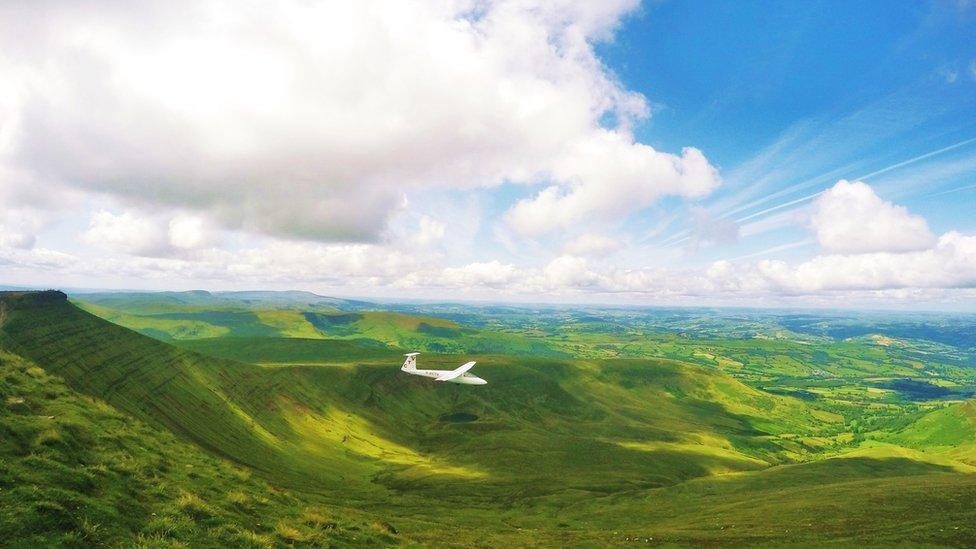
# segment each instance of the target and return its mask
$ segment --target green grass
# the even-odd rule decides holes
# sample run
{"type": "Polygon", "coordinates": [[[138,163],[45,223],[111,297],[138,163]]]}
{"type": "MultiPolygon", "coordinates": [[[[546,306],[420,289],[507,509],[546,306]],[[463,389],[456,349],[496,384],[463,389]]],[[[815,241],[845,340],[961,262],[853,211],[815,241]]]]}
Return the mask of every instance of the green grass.
{"type": "Polygon", "coordinates": [[[33,363],[0,350],[0,499],[0,537],[6,547],[147,545],[160,546],[229,546],[258,547],[290,544],[299,540],[319,545],[386,544],[395,542],[397,537],[373,524],[383,522],[364,514],[325,504],[320,500],[272,486],[246,469],[209,454],[200,448],[115,410],[107,403],[77,393],[33,363]]]}
{"type": "MultiPolygon", "coordinates": [[[[109,434],[138,445],[139,482],[114,477],[109,485],[120,494],[148,490],[164,491],[157,508],[176,525],[147,530],[144,507],[124,508],[112,491],[95,492],[87,503],[106,508],[77,516],[120,517],[99,543],[135,542],[172,530],[171,541],[265,545],[387,544],[401,542],[440,545],[600,545],[640,539],[692,544],[875,543],[960,544],[976,536],[976,482],[970,453],[974,422],[971,404],[925,406],[871,395],[853,379],[901,374],[902,364],[883,363],[889,350],[847,343],[800,351],[790,342],[688,341],[667,337],[639,344],[658,352],[646,357],[631,348],[624,358],[565,358],[570,345],[474,328],[443,319],[363,311],[343,312],[282,309],[232,310],[199,303],[172,303],[163,308],[168,318],[225,326],[229,335],[164,343],[105,321],[52,293],[1,295],[0,345],[12,385],[3,385],[5,424],[19,430],[20,407],[29,404],[31,427],[0,442],[3,465],[57,447],[59,464],[75,459],[88,467],[87,449],[107,456],[120,443],[109,434]],[[475,371],[490,383],[478,388],[436,383],[398,372],[401,352],[447,342],[466,354],[424,354],[421,366],[450,369],[471,358],[479,361],[475,371]],[[818,398],[795,398],[759,389],[766,384],[792,388],[813,368],[822,368],[831,383],[803,386],[818,398]],[[76,417],[82,430],[46,429],[41,414],[76,417]],[[518,354],[467,354],[493,342],[518,354]],[[117,419],[82,415],[84,405],[117,419]],[[765,374],[758,357],[773,364],[765,374]]],[[[85,491],[73,474],[45,473],[34,484],[45,490],[85,491]]],[[[4,525],[28,531],[30,499],[13,499],[4,525]]],[[[36,539],[72,543],[90,527],[75,520],[36,539]]],[[[142,301],[127,314],[156,319],[151,302],[142,301]]],[[[60,498],[43,496],[67,509],[60,498]]],[[[596,349],[580,336],[583,349],[596,349]]]]}
{"type": "Polygon", "coordinates": [[[192,339],[172,342],[175,346],[210,356],[245,362],[264,364],[339,364],[365,360],[381,360],[388,364],[395,363],[402,357],[402,351],[380,345],[371,340],[360,343],[354,340],[332,339],[318,339],[279,337],[262,338],[219,337],[221,338],[192,339]]]}
{"type": "Polygon", "coordinates": [[[516,334],[474,330],[445,319],[383,311],[342,312],[331,306],[319,306],[297,309],[294,303],[282,303],[265,300],[218,299],[185,292],[183,293],[86,295],[74,300],[79,307],[100,317],[148,336],[163,340],[189,341],[222,337],[254,338],[347,339],[373,346],[442,353],[514,354],[539,356],[568,357],[567,353],[553,348],[547,342],[516,334]]]}
{"type": "Polygon", "coordinates": [[[976,403],[970,401],[953,405],[927,413],[903,429],[889,436],[884,440],[910,448],[921,450],[927,453],[941,455],[976,466],[976,403]]]}
{"type": "Polygon", "coordinates": [[[834,544],[879,546],[912,545],[966,546],[976,539],[976,524],[972,504],[976,499],[976,474],[959,474],[949,467],[897,457],[837,458],[753,472],[698,479],[672,487],[610,497],[585,512],[571,514],[568,521],[601,526],[616,531],[615,542],[627,537],[693,544],[777,544],[821,545],[827,540],[834,544]]]}

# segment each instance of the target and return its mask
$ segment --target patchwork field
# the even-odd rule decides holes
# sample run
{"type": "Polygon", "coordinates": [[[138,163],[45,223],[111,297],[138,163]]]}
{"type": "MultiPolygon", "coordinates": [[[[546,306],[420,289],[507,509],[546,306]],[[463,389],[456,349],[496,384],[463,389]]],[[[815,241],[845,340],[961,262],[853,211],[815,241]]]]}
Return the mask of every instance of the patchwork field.
{"type": "Polygon", "coordinates": [[[838,338],[798,326],[792,316],[764,314],[729,319],[692,312],[380,306],[298,293],[204,293],[66,295],[48,292],[2,294],[0,332],[3,403],[0,536],[36,543],[119,543],[285,545],[295,544],[600,545],[617,542],[815,544],[827,541],[867,544],[917,543],[963,545],[976,542],[976,415],[971,398],[976,371],[969,339],[906,338],[904,320],[889,320],[899,335],[861,334],[838,338]],[[470,359],[489,384],[481,387],[437,383],[399,372],[402,352],[421,350],[423,367],[452,368],[470,359]]]}

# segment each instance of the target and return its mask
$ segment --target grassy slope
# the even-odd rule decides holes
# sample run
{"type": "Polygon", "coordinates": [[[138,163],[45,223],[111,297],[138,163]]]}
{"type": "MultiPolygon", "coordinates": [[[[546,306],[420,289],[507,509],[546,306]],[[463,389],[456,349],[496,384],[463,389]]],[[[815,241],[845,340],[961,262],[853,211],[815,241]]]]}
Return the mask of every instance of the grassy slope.
{"type": "Polygon", "coordinates": [[[264,546],[302,542],[319,544],[390,543],[396,540],[385,524],[358,513],[340,510],[267,484],[240,467],[201,451],[198,447],[118,412],[107,403],[74,392],[59,379],[27,360],[2,350],[6,345],[0,333],[0,538],[5,546],[17,547],[140,544],[165,545],[187,543],[197,546],[264,546]]]}
{"type": "Polygon", "coordinates": [[[351,340],[289,337],[251,338],[231,337],[210,338],[173,341],[174,346],[219,358],[261,364],[333,364],[367,360],[383,360],[388,364],[397,362],[403,354],[399,351],[376,345],[364,345],[351,340]]]}
{"type": "Polygon", "coordinates": [[[614,539],[634,538],[700,544],[720,543],[739,544],[745,543],[819,545],[825,542],[864,546],[920,545],[969,546],[976,537],[976,474],[957,474],[950,467],[898,457],[878,457],[848,457],[777,467],[758,472],[697,479],[679,485],[633,494],[615,495],[584,511],[571,514],[568,519],[586,524],[598,524],[617,533],[614,539]]]}
{"type": "Polygon", "coordinates": [[[383,462],[336,444],[316,452],[305,451],[309,441],[277,412],[292,380],[274,376],[259,366],[213,358],[182,350],[107,322],[73,306],[63,298],[39,301],[28,295],[26,303],[7,299],[8,317],[3,328],[16,352],[37,362],[50,372],[63,377],[73,388],[85,394],[103,398],[117,408],[153,425],[161,426],[217,454],[259,470],[268,477],[287,486],[312,486],[321,490],[338,489],[376,491],[369,479],[383,469],[383,462]]]}
{"type": "Polygon", "coordinates": [[[260,373],[259,367],[212,359],[202,360],[200,356],[133,333],[79,310],[66,301],[54,298],[42,301],[27,296],[22,303],[8,300],[8,317],[3,329],[16,352],[33,360],[51,373],[61,376],[76,390],[89,395],[103,397],[117,408],[150,423],[164,427],[215,452],[258,466],[262,461],[241,459],[238,450],[246,446],[254,456],[268,456],[273,453],[273,441],[256,428],[253,418],[254,405],[236,397],[235,391],[246,391],[245,384],[260,373]]]}
{"type": "Polygon", "coordinates": [[[900,431],[886,438],[889,441],[910,448],[917,449],[930,454],[935,454],[976,466],[976,401],[968,401],[948,406],[926,414],[900,431]]]}

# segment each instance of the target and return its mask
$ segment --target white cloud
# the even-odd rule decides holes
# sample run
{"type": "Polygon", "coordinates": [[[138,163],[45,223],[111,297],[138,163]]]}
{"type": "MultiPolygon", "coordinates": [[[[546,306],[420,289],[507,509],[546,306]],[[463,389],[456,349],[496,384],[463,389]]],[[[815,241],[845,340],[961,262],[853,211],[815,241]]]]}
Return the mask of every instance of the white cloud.
{"type": "Polygon", "coordinates": [[[558,257],[547,264],[543,270],[548,287],[558,289],[592,287],[601,284],[601,277],[590,269],[587,261],[583,258],[568,255],[558,257]]]}
{"type": "MultiPolygon", "coordinates": [[[[416,255],[410,247],[399,248],[406,242],[435,244],[448,235],[447,225],[425,214],[388,244],[329,244],[265,238],[237,243],[244,246],[232,251],[215,246],[215,231],[204,218],[181,212],[161,211],[154,215],[104,210],[94,213],[84,237],[90,243],[129,255],[84,258],[41,247],[21,249],[11,240],[0,244],[0,261],[8,273],[18,273],[34,284],[34,273],[50,273],[59,281],[66,277],[149,281],[248,286],[306,287],[310,285],[364,291],[403,291],[431,296],[455,295],[488,296],[542,296],[572,300],[595,296],[618,301],[719,299],[724,300],[761,300],[802,296],[903,296],[907,299],[929,298],[939,291],[941,300],[976,287],[976,236],[949,231],[925,249],[855,253],[850,251],[830,252],[796,264],[769,260],[753,262],[717,261],[701,269],[649,267],[633,268],[587,259],[615,250],[618,241],[588,232],[569,242],[559,256],[543,264],[529,260],[523,266],[497,259],[470,262],[459,266],[444,265],[452,259],[436,251],[416,255]]],[[[840,182],[817,204],[815,221],[823,222],[848,207],[847,215],[865,221],[859,228],[872,235],[881,227],[919,225],[927,231],[923,220],[881,200],[865,184],[840,182]]],[[[21,212],[20,221],[36,219],[30,212],[21,212]]],[[[858,249],[877,247],[862,244],[873,240],[861,238],[858,249]]],[[[15,215],[3,220],[14,224],[15,215]]]]}
{"type": "Polygon", "coordinates": [[[130,254],[147,256],[160,255],[166,251],[169,243],[165,229],[157,222],[131,212],[116,214],[104,210],[96,213],[92,216],[88,230],[84,234],[84,240],[90,244],[106,249],[119,251],[130,254]]]}
{"type": "Polygon", "coordinates": [[[587,233],[579,236],[566,244],[563,248],[563,253],[578,256],[585,256],[604,257],[618,250],[622,247],[621,243],[615,239],[600,235],[587,233]]]}
{"type": "Polygon", "coordinates": [[[391,215],[404,205],[404,194],[422,188],[492,186],[508,181],[534,183],[553,180],[559,187],[555,218],[533,229],[529,209],[548,216],[544,202],[521,204],[514,214],[529,231],[545,230],[589,218],[614,219],[667,194],[701,196],[715,186],[715,172],[697,149],[673,157],[634,141],[629,125],[648,114],[644,97],[625,89],[596,57],[592,44],[610,37],[623,16],[637,8],[637,0],[530,2],[507,0],[480,2],[286,2],[241,4],[227,0],[183,1],[143,4],[45,2],[3,3],[0,13],[0,171],[16,172],[47,187],[61,184],[122,199],[129,207],[178,209],[205,216],[224,228],[313,240],[377,240],[391,215]],[[609,118],[618,122],[611,130],[600,124],[609,118]]]}
{"type": "Polygon", "coordinates": [[[215,231],[206,219],[197,215],[180,214],[169,217],[159,215],[151,216],[132,210],[117,214],[102,209],[92,215],[87,231],[83,235],[83,239],[90,244],[106,250],[122,252],[128,254],[149,257],[162,257],[210,246],[215,242],[215,231]]]}
{"type": "Polygon", "coordinates": [[[816,200],[811,218],[810,225],[820,244],[828,251],[843,253],[900,252],[923,250],[933,245],[935,239],[924,218],[909,213],[907,209],[881,199],[869,185],[859,181],[851,182],[842,179],[816,200]]]}
{"type": "Polygon", "coordinates": [[[188,250],[201,248],[211,245],[215,240],[215,231],[206,218],[196,215],[181,214],[174,217],[168,222],[168,239],[171,246],[178,249],[188,250]]]}
{"type": "Polygon", "coordinates": [[[819,256],[793,267],[781,261],[763,261],[758,264],[758,271],[776,287],[790,291],[811,293],[826,290],[873,290],[899,288],[953,288],[976,287],[976,236],[968,236],[953,231],[940,236],[934,247],[925,250],[899,253],[881,252],[851,255],[834,254],[819,256]]]}
{"type": "Polygon", "coordinates": [[[211,287],[215,284],[252,288],[256,285],[290,288],[312,284],[326,284],[330,286],[362,288],[389,284],[419,270],[420,266],[415,258],[397,251],[366,244],[328,244],[273,241],[232,252],[215,248],[199,249],[194,254],[159,257],[125,255],[82,258],[52,250],[36,248],[32,250],[0,249],[0,264],[9,264],[15,269],[33,274],[32,285],[42,273],[53,273],[54,285],[65,285],[65,280],[92,278],[114,281],[137,280],[144,284],[154,280],[161,281],[162,288],[211,287]]]}
{"type": "Polygon", "coordinates": [[[416,257],[389,248],[365,244],[329,244],[273,241],[264,245],[252,247],[240,252],[215,251],[202,262],[214,271],[213,277],[218,280],[225,278],[233,280],[255,281],[260,280],[277,283],[322,282],[344,286],[365,286],[386,285],[421,268],[416,257]]]}
{"type": "Polygon", "coordinates": [[[4,271],[11,270],[25,271],[31,278],[32,283],[37,274],[44,271],[60,273],[78,264],[78,257],[60,251],[37,247],[31,248],[5,248],[0,245],[0,264],[5,267],[4,271]]]}
{"type": "Polygon", "coordinates": [[[50,217],[47,212],[32,208],[4,207],[3,201],[0,201],[0,248],[12,248],[29,249],[35,245],[37,234],[43,229],[50,224],[50,217]]]}
{"type": "MultiPolygon", "coordinates": [[[[767,300],[803,296],[827,299],[838,295],[838,305],[851,305],[842,298],[920,298],[936,296],[943,301],[976,289],[976,236],[952,232],[944,234],[931,249],[914,252],[822,255],[797,264],[767,260],[750,263],[718,261],[702,269],[627,268],[588,261],[580,256],[562,255],[540,267],[515,265],[497,260],[470,263],[450,268],[383,246],[363,244],[326,244],[271,241],[235,252],[211,248],[199,250],[191,256],[149,257],[80,258],[48,249],[0,249],[0,264],[31,271],[33,282],[39,273],[53,273],[53,280],[85,275],[122,280],[158,281],[169,289],[175,281],[197,287],[213,284],[235,287],[341,288],[358,293],[374,287],[380,294],[392,291],[431,296],[458,295],[577,299],[590,297],[633,304],[655,300],[674,302],[707,298],[727,302],[739,300],[754,304],[767,300]]],[[[118,229],[130,222],[118,216],[104,225],[118,229]]]]}
{"type": "Polygon", "coordinates": [[[414,240],[417,245],[423,247],[429,246],[438,242],[444,238],[446,230],[445,224],[428,216],[424,215],[419,218],[417,231],[414,240]]]}
{"type": "Polygon", "coordinates": [[[35,242],[35,236],[7,228],[5,225],[0,224],[0,248],[16,248],[27,249],[32,247],[35,242]]]}
{"type": "MultiPolygon", "coordinates": [[[[823,254],[797,263],[743,260],[770,255],[762,251],[696,268],[664,268],[670,259],[643,247],[603,260],[629,241],[609,230],[666,195],[697,199],[721,184],[717,171],[697,148],[670,155],[634,140],[633,125],[650,115],[645,98],[626,89],[595,55],[594,44],[607,39],[638,2],[484,0],[431,2],[235,3],[228,0],[180,1],[147,4],[44,2],[0,3],[0,264],[26,281],[36,273],[50,273],[49,279],[138,287],[144,281],[210,287],[323,287],[379,293],[424,292],[431,297],[475,294],[536,296],[616,296],[628,303],[646,299],[848,295],[854,293],[907,297],[976,287],[976,236],[950,232],[937,239],[922,218],[880,198],[865,183],[841,181],[817,200],[808,220],[790,210],[754,219],[741,227],[692,207],[694,227],[684,233],[694,246],[768,233],[809,222],[823,254]],[[53,218],[92,216],[83,240],[115,253],[76,252],[64,233],[44,234],[53,218]],[[483,190],[506,183],[524,184],[531,194],[511,207],[498,199],[512,194],[483,190]],[[500,210],[506,222],[489,225],[500,210]]],[[[848,154],[834,137],[866,117],[859,112],[815,140],[792,138],[740,177],[762,176],[770,158],[803,170],[812,149],[848,154]]],[[[866,116],[876,123],[910,125],[918,120],[887,116],[866,116]]],[[[731,198],[755,200],[762,185],[731,198]]]]}
{"type": "Polygon", "coordinates": [[[475,286],[483,286],[495,288],[503,288],[509,286],[519,275],[518,269],[511,265],[494,260],[487,262],[475,262],[461,267],[447,268],[433,278],[425,282],[437,286],[470,287],[475,286]]]}
{"type": "Polygon", "coordinates": [[[703,269],[673,269],[655,268],[627,269],[614,266],[593,266],[583,258],[567,255],[558,257],[541,268],[529,267],[521,268],[495,261],[427,272],[423,279],[414,279],[412,286],[470,289],[485,287],[504,289],[508,294],[575,294],[581,292],[600,294],[628,294],[664,298],[673,297],[706,296],[723,299],[749,298],[853,292],[890,292],[904,290],[935,290],[976,288],[976,237],[954,232],[943,234],[931,249],[913,252],[822,255],[795,265],[781,261],[763,260],[753,263],[715,262],[703,269]]]}
{"type": "Polygon", "coordinates": [[[532,198],[519,201],[508,214],[508,220],[515,229],[527,235],[537,235],[581,225],[619,223],[629,215],[650,206],[663,194],[690,197],[701,197],[713,190],[720,181],[716,170],[698,149],[685,148],[680,156],[658,152],[649,146],[635,142],[620,132],[601,131],[591,138],[583,140],[564,157],[556,159],[551,172],[558,185],[551,185],[532,198]]]}

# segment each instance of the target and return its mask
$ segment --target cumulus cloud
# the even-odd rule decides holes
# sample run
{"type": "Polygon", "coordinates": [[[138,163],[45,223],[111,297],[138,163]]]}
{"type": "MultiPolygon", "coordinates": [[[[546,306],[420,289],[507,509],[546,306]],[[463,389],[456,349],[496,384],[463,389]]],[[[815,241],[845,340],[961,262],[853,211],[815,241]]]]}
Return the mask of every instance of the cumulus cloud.
{"type": "Polygon", "coordinates": [[[558,257],[546,265],[543,272],[549,285],[556,288],[580,288],[596,286],[600,284],[600,276],[591,270],[587,261],[583,258],[568,255],[558,257]]]}
{"type": "MultiPolygon", "coordinates": [[[[611,238],[586,232],[567,244],[560,255],[542,264],[518,265],[497,259],[472,262],[458,266],[444,265],[445,257],[436,253],[419,255],[397,249],[398,244],[330,244],[269,238],[235,251],[215,246],[214,229],[205,218],[182,212],[161,212],[152,216],[133,211],[118,213],[104,210],[94,213],[84,237],[89,243],[129,255],[83,258],[50,249],[34,247],[10,238],[11,231],[0,232],[0,262],[8,272],[50,272],[58,276],[126,277],[140,280],[216,282],[222,284],[305,286],[312,283],[358,290],[370,288],[415,292],[450,292],[462,295],[565,296],[570,300],[586,295],[637,296],[641,299],[766,299],[779,296],[875,295],[930,296],[932,292],[969,291],[976,287],[976,236],[953,232],[942,235],[927,248],[907,251],[829,252],[795,264],[770,259],[753,262],[717,261],[701,269],[652,267],[630,268],[591,259],[613,251],[620,244],[611,238]]],[[[899,218],[902,226],[916,217],[878,198],[864,185],[843,182],[830,191],[832,201],[853,188],[856,199],[875,205],[868,213],[850,213],[878,225],[899,218]]],[[[415,245],[422,241],[433,244],[446,236],[447,225],[423,214],[404,236],[415,245]]],[[[820,202],[816,213],[836,212],[820,202]]],[[[19,219],[25,223],[36,218],[23,212],[19,219]]],[[[3,220],[12,227],[17,222],[16,215],[3,220]]]]}
{"type": "Polygon", "coordinates": [[[156,257],[172,255],[178,252],[202,248],[215,243],[214,230],[205,218],[195,215],[179,214],[169,218],[158,216],[148,216],[132,211],[116,214],[102,209],[92,215],[87,231],[83,235],[83,239],[88,243],[103,249],[141,256],[156,257]]]}
{"type": "MultiPolygon", "coordinates": [[[[950,291],[973,293],[976,283],[976,236],[952,232],[944,234],[931,249],[914,252],[822,255],[796,264],[771,260],[744,263],[720,260],[702,269],[650,267],[626,268],[611,264],[593,263],[582,257],[564,254],[541,266],[522,266],[495,260],[445,267],[388,247],[364,244],[326,244],[277,241],[233,252],[216,248],[202,249],[192,256],[88,258],[84,259],[52,250],[0,248],[0,264],[41,272],[54,273],[60,281],[62,276],[82,275],[130,277],[142,280],[217,282],[223,285],[306,287],[325,286],[360,291],[371,288],[442,295],[449,290],[454,295],[538,296],[576,298],[587,295],[609,296],[623,302],[710,298],[728,301],[743,299],[750,301],[799,296],[861,296],[872,294],[908,298],[942,292],[942,300],[951,297],[950,291]]],[[[128,223],[117,219],[106,225],[128,223]]]]}
{"type": "Polygon", "coordinates": [[[592,265],[584,258],[568,255],[559,256],[542,267],[518,267],[498,262],[478,263],[459,268],[429,271],[423,279],[413,279],[411,286],[445,287],[470,289],[478,287],[502,288],[511,293],[559,294],[563,293],[632,294],[662,298],[706,296],[733,299],[737,297],[757,298],[851,292],[875,292],[879,291],[969,289],[976,288],[976,236],[950,232],[941,236],[932,248],[913,252],[877,252],[861,254],[826,254],[793,265],[779,260],[763,260],[753,263],[737,263],[720,259],[703,269],[626,268],[610,265],[592,265]]]}
{"type": "Polygon", "coordinates": [[[212,245],[215,241],[216,230],[204,216],[182,214],[174,217],[168,222],[168,236],[169,244],[174,248],[184,250],[198,249],[212,245]]]}
{"type": "Polygon", "coordinates": [[[566,157],[558,159],[552,169],[552,177],[561,184],[548,186],[534,197],[519,201],[508,214],[508,221],[519,232],[529,235],[537,235],[571,227],[593,223],[612,223],[622,221],[629,215],[649,206],[663,194],[697,198],[706,195],[718,185],[720,180],[717,171],[696,148],[685,148],[680,156],[658,152],[649,146],[635,142],[620,132],[601,131],[591,138],[581,141],[566,157]]]}
{"type": "Polygon", "coordinates": [[[976,236],[969,236],[956,232],[950,232],[941,236],[932,248],[919,251],[898,253],[880,252],[861,254],[834,254],[819,256],[795,266],[790,266],[781,261],[763,261],[758,264],[758,271],[776,287],[795,292],[815,292],[825,290],[872,290],[898,288],[953,288],[976,287],[976,236]]]}
{"type": "Polygon", "coordinates": [[[223,227],[297,239],[359,241],[378,240],[390,216],[405,205],[404,194],[422,188],[492,186],[508,181],[531,183],[551,181],[558,185],[552,211],[545,194],[512,212],[518,224],[531,233],[590,217],[613,219],[666,193],[700,197],[715,185],[715,171],[697,149],[671,156],[635,141],[628,128],[648,112],[644,97],[625,89],[596,57],[593,44],[609,38],[623,17],[637,7],[637,0],[528,2],[517,0],[442,2],[286,2],[241,4],[227,0],[179,1],[107,5],[100,9],[90,3],[14,2],[0,5],[0,171],[15,171],[46,186],[63,185],[120,198],[131,207],[180,209],[203,215],[223,227]],[[543,216],[540,227],[531,225],[533,215],[543,216]]]}
{"type": "Polygon", "coordinates": [[[84,233],[84,238],[88,243],[108,249],[112,249],[135,255],[160,255],[167,248],[168,242],[165,234],[160,226],[155,222],[129,212],[114,214],[108,211],[99,211],[92,216],[88,230],[84,233]]]}
{"type": "Polygon", "coordinates": [[[810,226],[820,244],[828,251],[842,253],[903,252],[928,249],[936,242],[924,218],[909,213],[907,209],[880,198],[869,185],[859,181],[852,182],[841,180],[815,200],[810,226]]]}

